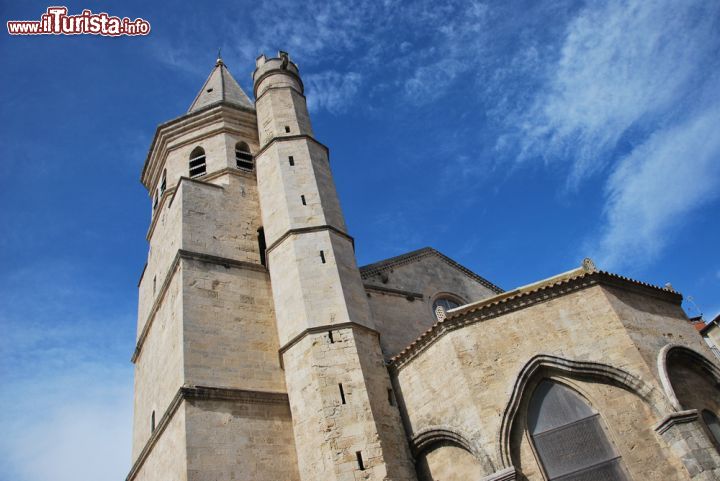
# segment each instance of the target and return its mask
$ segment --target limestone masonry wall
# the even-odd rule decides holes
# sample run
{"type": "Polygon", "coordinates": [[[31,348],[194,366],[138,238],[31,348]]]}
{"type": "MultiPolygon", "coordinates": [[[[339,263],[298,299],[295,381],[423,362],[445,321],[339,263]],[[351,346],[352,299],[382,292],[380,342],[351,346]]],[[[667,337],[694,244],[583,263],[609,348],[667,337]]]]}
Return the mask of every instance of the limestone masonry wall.
{"type": "Polygon", "coordinates": [[[526,364],[537,355],[547,355],[572,361],[591,362],[618,368],[643,381],[645,399],[607,380],[577,376],[547,368],[546,372],[572,384],[603,416],[614,441],[634,479],[689,479],[688,474],[669,450],[668,445],[653,432],[653,428],[671,409],[649,367],[611,305],[603,287],[594,286],[567,294],[448,332],[399,369],[396,380],[406,411],[411,435],[438,426],[460,433],[476,451],[479,462],[486,460],[485,475],[508,466],[501,453],[509,446],[521,446],[512,450],[512,462],[530,480],[543,480],[540,469],[524,434],[523,404],[519,409],[510,440],[503,441],[502,422],[519,376],[526,364]]]}
{"type": "Polygon", "coordinates": [[[294,374],[287,379],[301,479],[310,480],[315,479],[344,481],[393,479],[398,481],[414,479],[414,471],[409,459],[398,412],[387,400],[387,391],[391,386],[379,352],[370,346],[377,343],[374,333],[360,329],[345,328],[333,330],[332,342],[328,333],[308,335],[284,354],[285,371],[294,374]],[[364,470],[359,470],[357,452],[362,456],[364,470]]]}
{"type": "Polygon", "coordinates": [[[185,383],[202,386],[216,386],[276,392],[285,392],[284,376],[279,364],[277,336],[268,275],[264,272],[224,266],[195,260],[185,260],[184,265],[184,304],[183,327],[185,383]]]}
{"type": "Polygon", "coordinates": [[[431,305],[439,295],[447,294],[469,303],[493,296],[496,292],[434,255],[429,255],[412,262],[384,270],[381,274],[370,276],[364,279],[365,285],[393,289],[422,294],[422,298],[408,297],[401,294],[385,292],[379,290],[367,289],[368,299],[376,329],[381,333],[381,344],[386,358],[390,358],[406,347],[422,333],[437,321],[431,305]]]}
{"type": "Polygon", "coordinates": [[[182,271],[177,271],[170,283],[164,301],[160,306],[143,345],[143,352],[135,364],[134,391],[133,446],[132,456],[134,461],[151,436],[151,418],[154,411],[157,424],[170,404],[178,389],[183,383],[183,369],[182,296],[182,271]]]}
{"type": "Polygon", "coordinates": [[[136,475],[136,479],[147,481],[166,481],[170,479],[180,481],[189,481],[188,472],[188,466],[186,442],[185,410],[181,407],[175,414],[136,475]]]}
{"type": "Polygon", "coordinates": [[[297,464],[292,434],[292,423],[288,405],[279,403],[239,402],[216,400],[196,400],[186,403],[188,464],[188,481],[217,481],[222,480],[245,481],[294,481],[298,479],[297,464]]]}

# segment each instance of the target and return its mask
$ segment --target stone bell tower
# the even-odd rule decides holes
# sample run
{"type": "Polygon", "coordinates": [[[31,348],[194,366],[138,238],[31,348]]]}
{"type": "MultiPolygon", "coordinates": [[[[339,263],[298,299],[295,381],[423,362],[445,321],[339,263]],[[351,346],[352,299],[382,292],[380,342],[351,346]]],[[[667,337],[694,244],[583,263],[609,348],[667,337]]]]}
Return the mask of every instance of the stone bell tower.
{"type": "Polygon", "coordinates": [[[256,156],[258,192],[267,247],[267,261],[271,280],[280,350],[292,415],[300,476],[303,481],[352,480],[362,470],[364,480],[414,480],[415,475],[398,411],[388,401],[391,385],[355,258],[353,240],[348,234],[330,170],[328,149],[314,138],[298,68],[283,51],[278,58],[258,57],[253,75],[257,117],[259,150],[256,156]]]}
{"type": "Polygon", "coordinates": [[[140,180],[148,190],[152,211],[148,232],[149,254],[139,285],[137,344],[131,360],[135,366],[135,386],[132,467],[126,481],[204,481],[219,480],[254,481],[296,481],[298,477],[291,418],[283,373],[278,358],[278,345],[269,275],[265,266],[258,195],[253,153],[258,151],[257,125],[254,105],[237,83],[220,58],[186,113],[158,126],[140,180]]]}

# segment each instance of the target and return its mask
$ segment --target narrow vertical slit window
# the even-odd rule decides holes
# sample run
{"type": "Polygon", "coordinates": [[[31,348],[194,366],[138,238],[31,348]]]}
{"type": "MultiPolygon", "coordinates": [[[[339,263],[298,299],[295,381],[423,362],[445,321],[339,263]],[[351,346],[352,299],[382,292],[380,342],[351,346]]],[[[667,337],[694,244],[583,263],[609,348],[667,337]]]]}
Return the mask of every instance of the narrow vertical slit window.
{"type": "Polygon", "coordinates": [[[339,383],[338,386],[342,404],[346,404],[346,401],[344,389],[342,383],[339,383]]]}
{"type": "Polygon", "coordinates": [[[301,195],[301,201],[303,205],[307,205],[305,196],[303,195],[301,195]]]}
{"type": "Polygon", "coordinates": [[[260,227],[257,231],[257,238],[259,251],[260,261],[261,265],[266,266],[266,244],[263,227],[260,227]]]}
{"type": "Polygon", "coordinates": [[[153,279],[153,294],[157,293],[156,292],[156,276],[154,276],[153,279]]]}
{"type": "Polygon", "coordinates": [[[254,166],[253,156],[247,143],[243,142],[238,142],[235,148],[236,162],[236,166],[241,169],[249,170],[253,170],[254,166]]]}
{"type": "Polygon", "coordinates": [[[160,188],[160,192],[161,196],[165,191],[167,186],[167,173],[166,168],[163,172],[160,188]]]}
{"type": "Polygon", "coordinates": [[[286,133],[290,133],[290,128],[289,126],[285,126],[285,131],[286,133]]]}
{"type": "Polygon", "coordinates": [[[322,250],[321,249],[320,254],[321,262],[324,263],[326,263],[325,254],[324,256],[324,251],[322,250]]]}
{"type": "Polygon", "coordinates": [[[152,205],[153,212],[157,209],[158,205],[158,196],[157,191],[153,199],[153,207],[152,205]]]}
{"type": "Polygon", "coordinates": [[[192,152],[190,156],[189,163],[189,176],[192,178],[200,177],[206,174],[206,158],[204,149],[201,147],[196,147],[192,152]]]}
{"type": "Polygon", "coordinates": [[[151,416],[151,433],[155,431],[156,427],[155,412],[153,409],[151,416]]]}
{"type": "Polygon", "coordinates": [[[363,460],[361,451],[356,451],[356,456],[358,467],[361,470],[365,470],[364,462],[363,460]]]}
{"type": "Polygon", "coordinates": [[[289,156],[288,158],[289,164],[290,166],[294,166],[295,164],[294,158],[293,156],[289,156]]]}
{"type": "Polygon", "coordinates": [[[387,391],[388,401],[389,405],[394,406],[395,406],[394,394],[392,389],[388,388],[387,391]]]}
{"type": "Polygon", "coordinates": [[[333,331],[332,330],[328,332],[328,336],[329,340],[330,343],[334,343],[333,331]]]}

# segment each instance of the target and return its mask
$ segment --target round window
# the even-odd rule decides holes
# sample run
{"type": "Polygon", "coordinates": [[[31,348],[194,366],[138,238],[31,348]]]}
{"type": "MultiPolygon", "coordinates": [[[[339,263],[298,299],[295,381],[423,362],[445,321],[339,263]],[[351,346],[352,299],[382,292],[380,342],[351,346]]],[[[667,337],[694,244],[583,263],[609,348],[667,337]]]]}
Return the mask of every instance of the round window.
{"type": "Polygon", "coordinates": [[[433,312],[438,320],[444,319],[447,311],[458,307],[462,304],[455,298],[447,297],[439,297],[434,301],[433,306],[433,312]]]}

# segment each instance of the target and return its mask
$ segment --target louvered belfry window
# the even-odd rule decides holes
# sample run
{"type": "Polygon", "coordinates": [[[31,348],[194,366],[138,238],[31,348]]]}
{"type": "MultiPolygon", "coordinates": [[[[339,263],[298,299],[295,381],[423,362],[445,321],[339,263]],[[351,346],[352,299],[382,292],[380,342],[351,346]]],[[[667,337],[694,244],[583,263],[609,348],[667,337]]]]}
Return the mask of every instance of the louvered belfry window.
{"type": "Polygon", "coordinates": [[[250,150],[248,145],[244,142],[240,142],[236,144],[236,163],[237,167],[243,169],[252,170],[254,166],[253,161],[253,156],[250,150]]]}
{"type": "Polygon", "coordinates": [[[549,481],[629,481],[629,478],[609,438],[602,419],[581,397],[568,388],[560,384],[545,380],[538,385],[531,400],[528,415],[528,426],[535,449],[549,481]]]}
{"type": "Polygon", "coordinates": [[[189,176],[193,178],[205,175],[206,173],[206,160],[205,151],[200,147],[196,147],[192,152],[190,156],[189,165],[189,176]]]}

